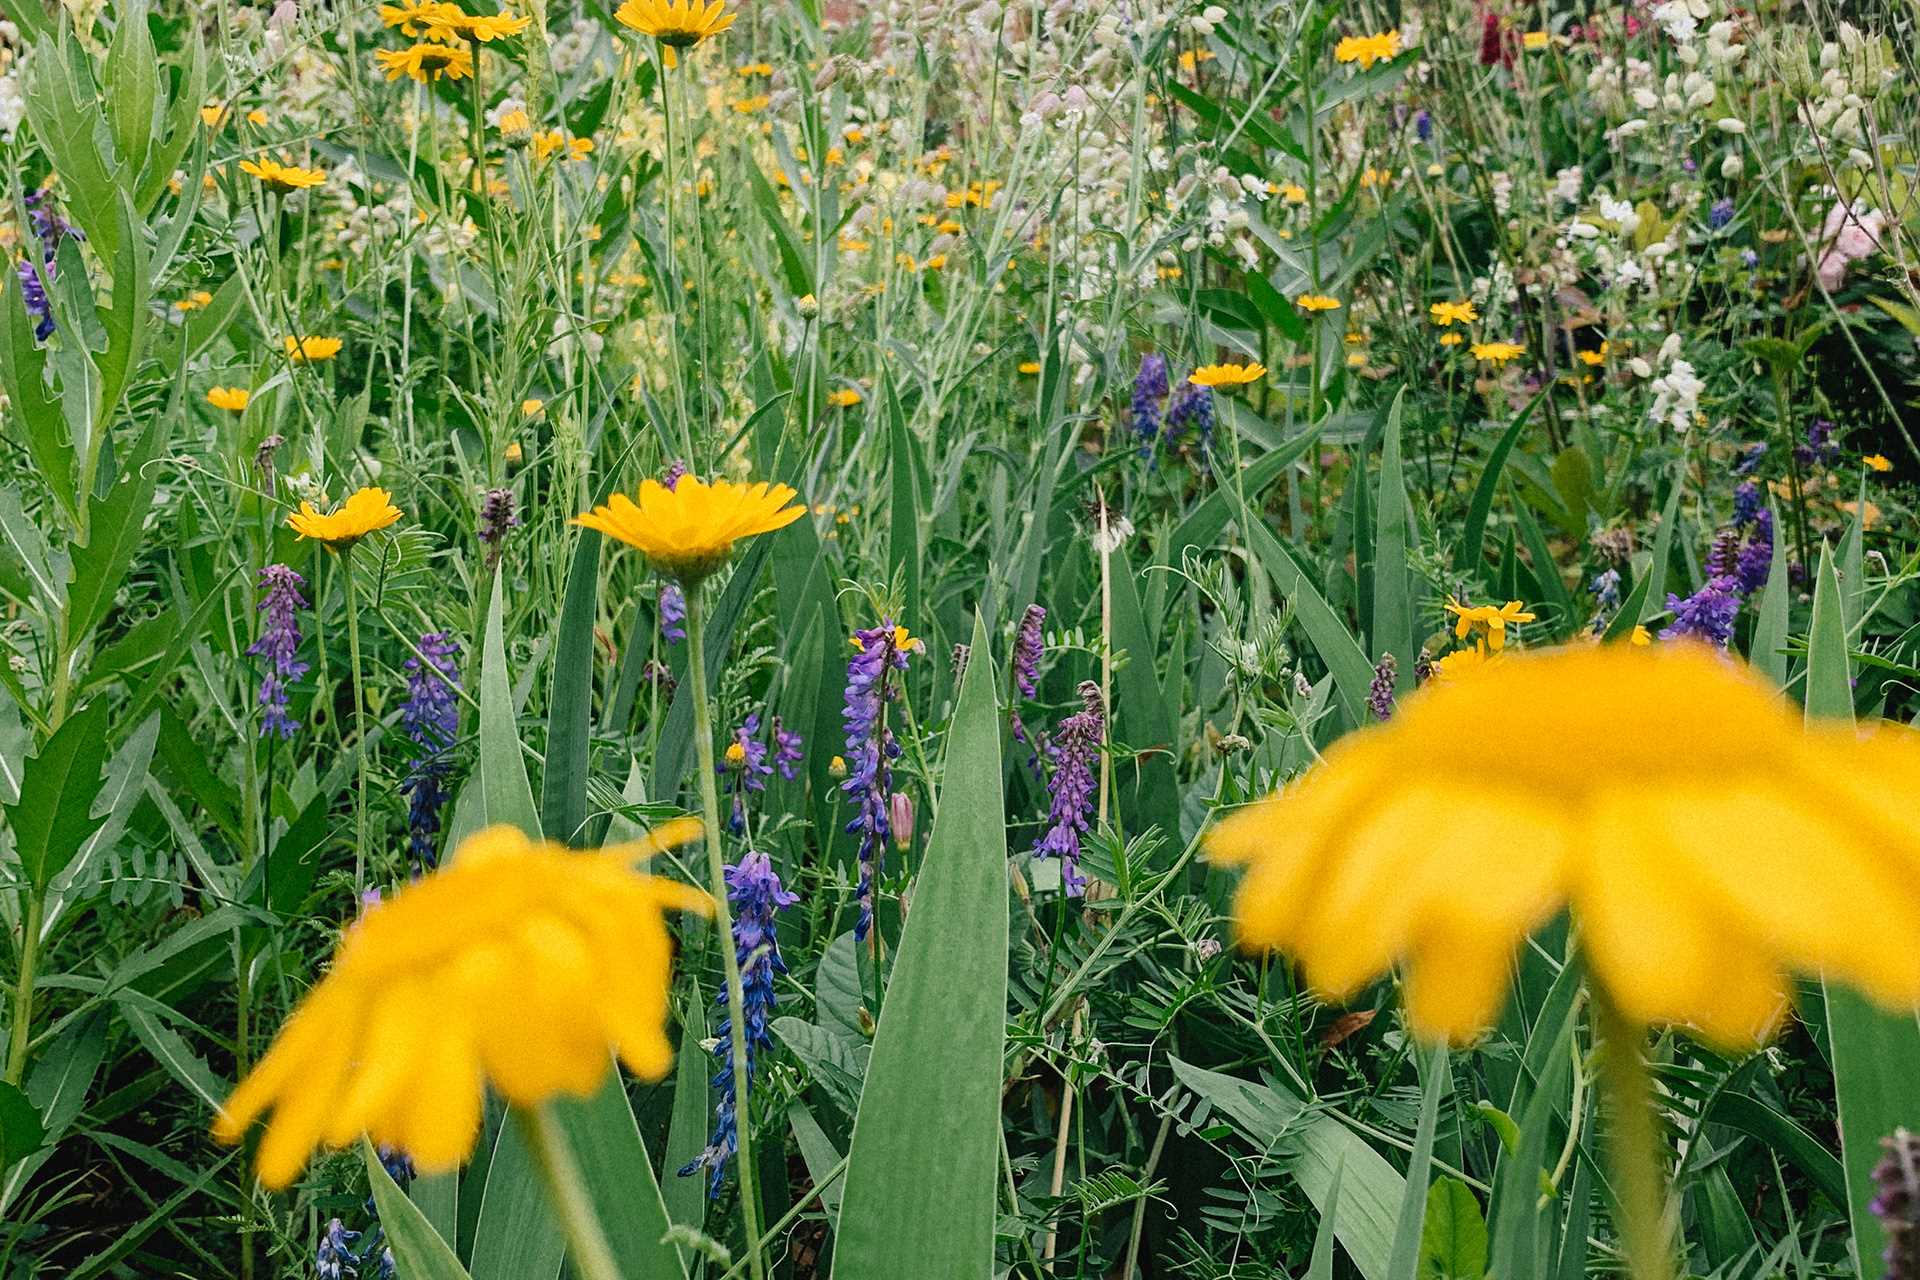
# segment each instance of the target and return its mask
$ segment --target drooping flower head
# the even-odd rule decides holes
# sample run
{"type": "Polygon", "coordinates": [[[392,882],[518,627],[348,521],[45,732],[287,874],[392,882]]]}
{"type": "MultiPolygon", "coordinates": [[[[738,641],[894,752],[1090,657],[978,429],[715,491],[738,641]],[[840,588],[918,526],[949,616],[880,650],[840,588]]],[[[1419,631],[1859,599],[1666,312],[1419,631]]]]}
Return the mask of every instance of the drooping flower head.
{"type": "Polygon", "coordinates": [[[1054,768],[1048,786],[1050,796],[1049,825],[1034,847],[1036,856],[1060,859],[1062,882],[1068,896],[1081,896],[1087,883],[1079,871],[1082,834],[1090,829],[1097,784],[1094,769],[1105,736],[1105,724],[1099,685],[1086,680],[1078,688],[1083,708],[1060,723],[1048,751],[1054,768]]]}
{"type": "Polygon", "coordinates": [[[266,660],[269,668],[262,677],[257,699],[262,711],[261,736],[276,734],[283,739],[291,739],[301,726],[291,717],[288,706],[288,685],[308,672],[310,665],[296,659],[301,640],[297,612],[308,604],[300,592],[305,583],[301,575],[284,564],[273,564],[261,569],[257,579],[263,595],[256,609],[265,616],[261,634],[247,653],[266,660]]]}
{"type": "Polygon", "coordinates": [[[859,914],[855,936],[864,941],[873,924],[873,882],[882,860],[889,831],[890,763],[901,751],[885,721],[885,706],[898,692],[889,679],[890,672],[907,670],[909,654],[925,647],[902,627],[889,622],[857,632],[852,638],[854,653],[848,664],[843,716],[848,774],[841,787],[856,811],[846,826],[847,833],[859,836],[859,914]]]}
{"type": "Polygon", "coordinates": [[[798,902],[798,896],[784,888],[766,853],[749,852],[737,863],[724,869],[728,900],[733,909],[733,937],[742,984],[747,1076],[746,1087],[737,1086],[731,1053],[732,1012],[726,989],[715,997],[722,1013],[713,1050],[719,1068],[711,1081],[718,1093],[715,1126],[709,1145],[696,1158],[678,1170],[680,1176],[690,1176],[703,1168],[709,1172],[709,1196],[719,1196],[726,1164],[737,1151],[739,1109],[750,1092],[759,1054],[772,1046],[770,1025],[777,1002],[775,980],[787,971],[779,951],[775,918],[779,910],[798,902]]]}
{"type": "Polygon", "coordinates": [[[1044,654],[1044,637],[1043,628],[1046,610],[1036,603],[1028,606],[1016,631],[1010,664],[1015,694],[1010,712],[1010,726],[1015,741],[1028,742],[1027,731],[1019,711],[1019,700],[1036,697],[1040,662],[1044,654]]]}
{"type": "Polygon", "coordinates": [[[696,584],[725,564],[738,540],[785,527],[805,514],[805,506],[787,506],[797,492],[785,484],[737,484],[728,480],[707,482],[689,474],[670,487],[650,478],[643,481],[635,498],[615,493],[608,504],[576,517],[575,523],[615,538],[639,549],[657,571],[686,585],[696,584]]]}
{"type": "Polygon", "coordinates": [[[308,501],[302,501],[299,511],[289,516],[287,523],[299,537],[319,540],[334,550],[345,550],[369,533],[388,527],[400,519],[403,514],[392,502],[389,494],[381,487],[359,489],[332,513],[321,514],[308,501]]]}
{"type": "Polygon", "coordinates": [[[295,1008],[266,1054],[229,1097],[212,1130],[218,1140],[234,1144],[261,1115],[272,1112],[257,1155],[259,1178],[272,1189],[287,1187],[320,1144],[339,1148],[360,1136],[406,1152],[423,1175],[449,1172],[467,1158],[479,1133],[484,1088],[490,1085],[514,1105],[535,1106],[556,1095],[589,1096],[605,1079],[610,1051],[642,1079],[659,1079],[672,1064],[666,1030],[672,945],[663,914],[666,909],[707,910],[708,897],[689,886],[635,871],[635,861],[700,835],[698,819],[666,823],[643,841],[587,853],[529,839],[515,827],[494,825],[466,839],[445,867],[401,888],[349,927],[326,974],[295,1008]]]}
{"type": "Polygon", "coordinates": [[[1464,1041],[1489,1024],[1502,1004],[1514,950],[1527,934],[1570,905],[1593,978],[1623,1015],[1642,1024],[1687,1024],[1719,1046],[1747,1046],[1776,1027],[1788,1005],[1787,973],[1825,973],[1892,1007],[1909,1008],[1920,996],[1920,819],[1893,800],[1920,785],[1920,735],[1899,726],[1808,728],[1770,683],[1710,648],[1687,642],[1649,646],[1591,645],[1507,656],[1463,680],[1432,684],[1402,702],[1391,722],[1340,738],[1300,780],[1223,821],[1207,839],[1213,860],[1249,866],[1234,905],[1242,944],[1297,955],[1316,990],[1344,999],[1395,965],[1404,966],[1406,1011],[1420,1033],[1464,1041]]]}
{"type": "Polygon", "coordinates": [[[361,1233],[347,1229],[341,1220],[336,1217],[329,1221],[314,1255],[317,1280],[348,1280],[348,1276],[357,1274],[360,1259],[353,1247],[361,1233]]]}
{"type": "Polygon", "coordinates": [[[736,14],[727,11],[725,0],[625,0],[614,12],[615,19],[629,29],[656,40],[661,47],[663,64],[670,69],[677,65],[676,51],[723,33],[733,26],[736,14]]]}
{"type": "Polygon", "coordinates": [[[419,750],[408,762],[408,775],[401,787],[410,800],[408,825],[410,856],[417,870],[430,868],[437,863],[436,838],[441,829],[441,811],[448,796],[447,781],[453,767],[447,753],[458,736],[459,708],[454,692],[459,686],[458,670],[459,644],[445,632],[430,632],[419,637],[419,656],[409,657],[403,665],[408,674],[407,697],[401,711],[401,727],[419,750]]]}

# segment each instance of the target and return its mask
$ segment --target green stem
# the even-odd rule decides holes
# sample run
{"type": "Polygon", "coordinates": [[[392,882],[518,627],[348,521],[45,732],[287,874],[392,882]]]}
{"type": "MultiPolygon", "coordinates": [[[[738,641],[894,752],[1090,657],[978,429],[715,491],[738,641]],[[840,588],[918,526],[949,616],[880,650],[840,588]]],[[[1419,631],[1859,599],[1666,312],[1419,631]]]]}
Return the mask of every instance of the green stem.
{"type": "Polygon", "coordinates": [[[19,969],[14,997],[5,1079],[8,1084],[18,1087],[23,1083],[26,1069],[29,1034],[33,1005],[33,990],[44,908],[44,893],[30,884],[26,890],[26,906],[22,922],[19,969]]]}
{"type": "Polygon", "coordinates": [[[545,1104],[531,1107],[517,1107],[512,1109],[535,1159],[536,1167],[567,1241],[569,1262],[582,1280],[621,1280],[621,1276],[589,1198],[585,1184],[572,1152],[545,1104]]]}
{"type": "Polygon", "coordinates": [[[362,664],[357,615],[358,602],[351,561],[352,549],[350,545],[338,558],[343,572],[348,608],[347,618],[355,724],[355,749],[357,780],[355,835],[355,895],[365,892],[368,766],[365,716],[362,685],[362,664]]]}
{"type": "Polygon", "coordinates": [[[1666,1224],[1667,1189],[1664,1168],[1664,1144],[1658,1129],[1651,1078],[1643,1053],[1645,1029],[1621,1013],[1603,992],[1596,990],[1592,1004],[1596,1029],[1601,1037],[1600,1077],[1609,1105],[1608,1143],[1618,1201],[1619,1224],[1631,1275],[1637,1280],[1674,1280],[1673,1250],[1666,1224]]]}
{"type": "Polygon", "coordinates": [[[762,1254],[750,1132],[749,1082],[743,986],[738,959],[732,943],[732,920],[728,902],[713,745],[714,741],[704,650],[704,609],[702,583],[684,584],[695,740],[718,945],[722,956],[729,1002],[731,1064],[736,1093],[737,1148],[735,1158],[752,1280],[764,1280],[765,1270],[762,1254]]]}

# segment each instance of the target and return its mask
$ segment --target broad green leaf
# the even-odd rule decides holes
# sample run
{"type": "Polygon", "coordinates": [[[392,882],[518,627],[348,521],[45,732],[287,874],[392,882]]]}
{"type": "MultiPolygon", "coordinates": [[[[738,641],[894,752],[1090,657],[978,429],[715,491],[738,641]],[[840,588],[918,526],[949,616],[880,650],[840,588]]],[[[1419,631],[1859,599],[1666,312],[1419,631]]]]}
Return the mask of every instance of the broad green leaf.
{"type": "Polygon", "coordinates": [[[107,752],[107,705],[97,702],[69,718],[25,765],[18,800],[3,807],[23,875],[35,893],[43,893],[53,878],[63,871],[104,818],[92,816],[91,809],[103,783],[102,771],[107,752]]]}
{"type": "Polygon", "coordinates": [[[1177,565],[1188,548],[1204,548],[1212,545],[1233,517],[1233,505],[1241,495],[1257,511],[1265,490],[1292,464],[1307,453],[1319,439],[1320,429],[1315,427],[1302,432],[1245,466],[1231,483],[1215,489],[1191,509],[1166,542],[1168,561],[1177,565]]]}
{"type": "Polygon", "coordinates": [[[360,1145],[381,1227],[394,1254],[398,1274],[410,1280],[471,1280],[447,1242],[416,1206],[394,1182],[379,1159],[371,1143],[363,1138],[360,1145]]]}
{"type": "Polygon", "coordinates": [[[1398,1217],[1389,1268],[1391,1280],[1414,1280],[1424,1253],[1425,1223],[1430,1197],[1426,1190],[1431,1167],[1435,1132],[1440,1100],[1451,1088],[1447,1049],[1443,1045],[1431,1051],[1423,1073],[1421,1110],[1406,1176],[1406,1187],[1398,1217]]]}
{"type": "Polygon", "coordinates": [[[149,999],[134,992],[122,992],[115,1000],[115,1005],[141,1044],[166,1072],[202,1102],[210,1111],[217,1112],[232,1089],[231,1085],[216,1076],[207,1064],[178,1033],[164,1023],[151,1007],[149,999]]]}
{"type": "Polygon", "coordinates": [[[540,811],[542,828],[549,838],[571,844],[578,840],[587,819],[587,787],[590,768],[591,720],[598,568],[603,537],[596,531],[582,529],[574,551],[553,646],[552,669],[540,811]]]}
{"type": "Polygon", "coordinates": [[[704,1230],[707,1199],[707,1179],[703,1170],[682,1178],[677,1171],[696,1158],[706,1146],[711,1120],[710,1075],[716,1063],[700,1046],[708,1034],[706,1000],[696,980],[690,981],[683,999],[670,1124],[664,1156],[665,1181],[661,1189],[667,1215],[672,1222],[704,1230]]]}
{"type": "MultiPolygon", "coordinates": [[[[593,1208],[624,1280],[684,1280],[685,1273],[677,1248],[664,1241],[671,1220],[626,1094],[618,1065],[610,1068],[608,1082],[589,1100],[562,1098],[551,1104],[553,1116],[571,1148],[593,1208]]],[[[704,1188],[704,1180],[690,1177],[689,1181],[704,1188]]],[[[698,1047],[683,1044],[682,1054],[698,1047]]]]}
{"type": "Polygon", "coordinates": [[[491,1152],[469,1259],[473,1280],[557,1280],[565,1251],[565,1239],[546,1197],[523,1127],[509,1116],[501,1123],[491,1152]]]}
{"type": "Polygon", "coordinates": [[[0,1082],[0,1173],[40,1148],[45,1138],[45,1131],[38,1110],[22,1090],[11,1084],[0,1082]]]}
{"type": "Polygon", "coordinates": [[[1772,560],[1768,578],[1760,598],[1748,656],[1749,661],[1779,686],[1787,684],[1788,658],[1784,651],[1789,625],[1789,576],[1785,529],[1775,514],[1772,560]]]}
{"type": "Polygon", "coordinates": [[[1558,1018],[1542,1017],[1536,1024],[1528,1049],[1530,1057],[1537,1042],[1541,1049],[1542,1065],[1521,1115],[1517,1145],[1511,1150],[1503,1150],[1496,1166],[1491,1205],[1491,1271],[1499,1276],[1535,1276],[1544,1273],[1550,1260],[1546,1242],[1540,1192],[1550,1129],[1555,1121],[1555,1109],[1564,1096],[1571,1060],[1566,1047],[1573,1028],[1573,1008],[1570,1003],[1558,1018]]]}
{"type": "Polygon", "coordinates": [[[517,826],[530,837],[538,838],[542,832],[525,766],[517,726],[513,693],[505,652],[503,614],[504,590],[500,570],[496,568],[491,591],[483,643],[479,719],[478,799],[481,805],[479,827],[505,823],[517,826]]]}
{"type": "Polygon", "coordinates": [[[1752,1136],[1761,1142],[1765,1149],[1778,1153],[1799,1166],[1802,1172],[1837,1206],[1846,1202],[1845,1175],[1842,1165],[1819,1140],[1770,1105],[1744,1092],[1728,1091],[1717,1095],[1706,1118],[1752,1136]]]}
{"type": "Polygon", "coordinates": [[[1457,1178],[1443,1177],[1435,1182],[1428,1193],[1424,1232],[1420,1243],[1419,1280],[1481,1280],[1486,1271],[1488,1240],[1487,1228],[1478,1202],[1471,1189],[1457,1178]]]}
{"type": "Polygon", "coordinates": [[[1454,558],[1455,568],[1464,571],[1478,570],[1483,566],[1485,530],[1508,456],[1512,452],[1534,409],[1551,389],[1543,388],[1516,414],[1487,458],[1470,504],[1454,558]]]}
{"type": "Polygon", "coordinates": [[[53,1038],[49,1045],[35,1053],[26,1082],[26,1094],[43,1122],[46,1145],[9,1165],[0,1175],[0,1220],[35,1173],[53,1153],[53,1147],[80,1115],[93,1082],[105,1058],[109,1019],[103,1008],[67,1024],[53,1038]]]}
{"type": "Polygon", "coordinates": [[[839,1177],[833,1175],[842,1158],[833,1143],[803,1102],[797,1101],[789,1107],[788,1118],[810,1178],[816,1187],[821,1205],[831,1223],[837,1224],[842,1199],[843,1183],[839,1177]]]}
{"type": "Polygon", "coordinates": [[[1253,1148],[1286,1159],[1293,1177],[1319,1214],[1329,1214],[1336,1186],[1340,1195],[1340,1220],[1334,1229],[1339,1241],[1365,1280],[1385,1280],[1389,1276],[1396,1225],[1407,1186],[1406,1180],[1363,1139],[1319,1106],[1308,1104],[1276,1083],[1264,1085],[1195,1067],[1176,1058],[1170,1064],[1179,1082],[1211,1103],[1216,1112],[1229,1118],[1253,1148]]]}
{"type": "Polygon", "coordinates": [[[894,380],[890,373],[882,382],[889,443],[890,517],[887,527],[889,572],[904,585],[905,617],[920,618],[920,581],[924,549],[924,526],[915,460],[916,444],[902,408],[894,380]]]}
{"type": "Polygon", "coordinates": [[[79,502],[74,475],[76,461],[70,431],[61,410],[59,389],[47,385],[47,355],[34,338],[35,323],[28,314],[17,282],[8,281],[0,292],[0,385],[7,393],[12,411],[5,416],[4,427],[24,443],[34,468],[71,524],[78,519],[79,502]]]}
{"type": "Polygon", "coordinates": [[[854,1129],[832,1273],[835,1280],[896,1280],[909,1258],[915,1280],[978,1280],[993,1273],[1008,970],[1009,896],[996,677],[986,623],[976,614],[970,653],[945,754],[939,809],[882,1006],[854,1129]]]}
{"type": "Polygon", "coordinates": [[[114,37],[102,70],[109,121],[119,156],[136,172],[143,166],[153,133],[160,67],[148,31],[146,0],[120,0],[115,6],[114,37]]]}
{"type": "MultiPolygon", "coordinates": [[[[1884,1227],[1869,1205],[1878,1191],[1871,1173],[1883,1155],[1880,1140],[1898,1128],[1920,1129],[1920,1093],[1912,1085],[1920,1076],[1920,1021],[1915,1011],[1885,1012],[1850,988],[1823,982],[1853,1254],[1862,1280],[1879,1280],[1886,1275],[1884,1227]]],[[[1852,721],[1854,715],[1843,597],[1830,546],[1823,542],[1815,586],[1805,685],[1807,720],[1852,721]]]]}
{"type": "Polygon", "coordinates": [[[1405,393],[1404,386],[1396,395],[1386,421],[1382,445],[1381,470],[1376,504],[1371,651],[1376,658],[1390,654],[1396,661],[1396,687],[1403,692],[1412,687],[1415,647],[1411,576],[1408,564],[1411,510],[1404,481],[1401,452],[1401,424],[1405,393]]]}
{"type": "Polygon", "coordinates": [[[119,476],[104,498],[89,497],[89,535],[87,545],[71,547],[71,572],[67,590],[70,634],[81,637],[98,624],[112,606],[114,595],[144,539],[146,519],[150,511],[160,469],[148,465],[164,444],[169,414],[155,413],[133,450],[119,462],[119,476]]]}
{"type": "Polygon", "coordinates": [[[759,164],[750,162],[743,167],[753,201],[773,238],[786,284],[793,297],[798,298],[816,293],[811,276],[810,256],[800,237],[781,211],[778,197],[764,175],[759,164]]]}

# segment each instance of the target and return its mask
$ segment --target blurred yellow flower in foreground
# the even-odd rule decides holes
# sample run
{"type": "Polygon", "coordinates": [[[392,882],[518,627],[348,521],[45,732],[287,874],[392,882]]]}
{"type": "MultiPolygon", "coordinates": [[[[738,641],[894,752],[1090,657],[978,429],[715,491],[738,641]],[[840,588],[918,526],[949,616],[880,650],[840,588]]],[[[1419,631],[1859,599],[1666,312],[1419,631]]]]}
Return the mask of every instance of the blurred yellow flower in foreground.
{"type": "Polygon", "coordinates": [[[325,182],[326,172],[317,168],[302,168],[277,161],[267,156],[257,160],[244,160],[240,162],[240,169],[270,187],[284,191],[295,191],[319,186],[325,182]]]}
{"type": "Polygon", "coordinates": [[[787,506],[797,492],[786,484],[739,484],[723,479],[709,483],[690,475],[680,477],[672,488],[650,478],[642,482],[635,499],[616,492],[607,504],[577,517],[574,522],[639,548],[656,570],[685,583],[698,582],[725,564],[737,540],[782,528],[806,514],[805,506],[787,506]]]}
{"type": "Polygon", "coordinates": [[[1201,366],[1192,371],[1188,380],[1191,385],[1211,388],[1216,387],[1242,385],[1257,381],[1266,375],[1267,370],[1264,365],[1256,362],[1245,365],[1234,363],[1201,366]]]}
{"type": "Polygon", "coordinates": [[[348,547],[369,533],[389,526],[399,520],[403,514],[392,502],[389,494],[380,487],[359,489],[332,513],[319,513],[310,502],[302,501],[299,511],[289,516],[287,523],[299,537],[318,540],[336,548],[348,547]]]}
{"type": "Polygon", "coordinates": [[[1335,60],[1342,63],[1359,62],[1363,69],[1370,69],[1376,61],[1389,60],[1399,53],[1402,39],[1397,29],[1372,35],[1343,37],[1336,45],[1334,51],[1335,60]]]}
{"type": "Polygon", "coordinates": [[[364,1133],[378,1144],[406,1151],[423,1174],[452,1171],[470,1154],[480,1128],[484,1082],[517,1106],[534,1106],[556,1095],[589,1096],[604,1080],[612,1052],[636,1075],[652,1081],[666,1074],[673,1053],[665,1034],[672,948],[663,913],[669,908],[709,910],[706,893],[634,870],[636,860],[699,837],[702,824],[690,817],[665,824],[644,841],[583,854],[550,842],[535,843],[511,825],[490,826],[463,842],[447,866],[376,904],[345,933],[330,970],[296,1007],[265,1056],[231,1094],[212,1131],[221,1142],[236,1143],[254,1119],[273,1111],[258,1153],[258,1176],[272,1189],[289,1185],[318,1145],[343,1146],[364,1133]]]}
{"type": "Polygon", "coordinates": [[[1507,657],[1407,698],[1390,721],[1343,737],[1297,782],[1220,823],[1207,840],[1214,861],[1249,865],[1234,906],[1242,945],[1293,952],[1318,990],[1337,1000],[1403,964],[1408,1015],[1421,1034],[1463,1041],[1490,1024],[1502,1004],[1514,951],[1528,933],[1569,905],[1593,980],[1622,1014],[1643,1024],[1686,1024],[1720,1047],[1749,1046],[1775,1029],[1788,1007],[1787,972],[1842,978],[1891,1007],[1920,1001],[1920,822],[1904,799],[1920,788],[1920,736],[1905,728],[1808,728],[1779,691],[1737,662],[1690,642],[1654,646],[1590,645],[1507,657]]]}

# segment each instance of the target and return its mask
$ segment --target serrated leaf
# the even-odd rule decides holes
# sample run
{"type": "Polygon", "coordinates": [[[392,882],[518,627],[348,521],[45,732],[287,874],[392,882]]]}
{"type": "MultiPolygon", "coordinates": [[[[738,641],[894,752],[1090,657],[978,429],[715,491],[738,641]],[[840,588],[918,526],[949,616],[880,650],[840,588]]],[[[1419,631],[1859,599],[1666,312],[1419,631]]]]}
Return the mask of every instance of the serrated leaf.
{"type": "Polygon", "coordinates": [[[103,783],[102,772],[107,752],[107,709],[100,702],[70,717],[25,765],[18,800],[3,807],[24,876],[36,894],[44,893],[51,880],[63,871],[90,835],[106,820],[92,816],[91,809],[103,783]]]}

